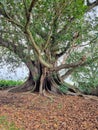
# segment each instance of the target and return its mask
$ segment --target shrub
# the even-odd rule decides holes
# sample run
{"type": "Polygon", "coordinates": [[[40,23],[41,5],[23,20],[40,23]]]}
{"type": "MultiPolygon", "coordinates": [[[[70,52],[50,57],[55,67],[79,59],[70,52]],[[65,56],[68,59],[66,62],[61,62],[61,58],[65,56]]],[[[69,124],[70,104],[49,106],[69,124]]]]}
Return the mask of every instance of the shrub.
{"type": "Polygon", "coordinates": [[[0,80],[0,88],[1,90],[6,89],[8,88],[17,86],[22,84],[23,82],[24,81],[19,81],[7,80],[0,80]]]}

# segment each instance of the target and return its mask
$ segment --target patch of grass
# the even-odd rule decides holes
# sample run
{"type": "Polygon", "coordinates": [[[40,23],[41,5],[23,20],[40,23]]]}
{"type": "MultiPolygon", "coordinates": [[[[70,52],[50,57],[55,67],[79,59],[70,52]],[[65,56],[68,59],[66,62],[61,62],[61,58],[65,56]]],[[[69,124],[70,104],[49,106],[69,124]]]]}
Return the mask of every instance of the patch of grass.
{"type": "Polygon", "coordinates": [[[23,81],[19,81],[7,80],[0,80],[0,90],[1,90],[12,87],[20,85],[24,82],[23,81]]]}
{"type": "Polygon", "coordinates": [[[1,116],[0,119],[0,130],[24,130],[22,129],[17,128],[13,122],[10,123],[8,122],[6,117],[5,116],[1,116]]]}

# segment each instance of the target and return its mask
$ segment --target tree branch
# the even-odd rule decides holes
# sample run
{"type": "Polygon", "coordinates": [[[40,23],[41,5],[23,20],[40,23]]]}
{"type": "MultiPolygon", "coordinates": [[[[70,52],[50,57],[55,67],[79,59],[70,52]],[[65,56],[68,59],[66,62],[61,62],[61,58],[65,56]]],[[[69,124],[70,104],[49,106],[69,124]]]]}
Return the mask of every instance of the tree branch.
{"type": "Polygon", "coordinates": [[[52,68],[52,64],[47,63],[42,57],[40,49],[36,44],[32,35],[29,29],[26,30],[27,32],[26,31],[28,39],[31,41],[33,47],[36,52],[40,62],[45,66],[49,68],[52,68]]]}
{"type": "Polygon", "coordinates": [[[97,59],[98,61],[98,57],[95,57],[95,58],[88,60],[84,61],[80,60],[79,62],[75,63],[67,64],[63,64],[59,66],[54,68],[53,70],[55,71],[59,71],[59,70],[63,69],[76,68],[84,66],[91,63],[92,62],[96,61],[97,59]]]}
{"type": "Polygon", "coordinates": [[[0,39],[0,46],[6,47],[7,48],[11,51],[15,53],[22,61],[23,62],[26,64],[30,71],[31,71],[32,75],[34,74],[34,65],[33,65],[29,55],[27,55],[24,53],[24,49],[26,49],[22,46],[24,45],[17,46],[13,43],[8,41],[3,40],[1,36],[0,39]],[[21,50],[20,48],[21,46],[21,50]]]}
{"type": "Polygon", "coordinates": [[[98,5],[98,0],[95,1],[91,3],[89,0],[87,0],[87,6],[94,6],[98,5]]]}
{"type": "MultiPolygon", "coordinates": [[[[25,27],[25,32],[24,32],[26,35],[28,39],[32,44],[33,48],[35,51],[37,55],[40,62],[41,63],[45,66],[49,68],[53,67],[52,66],[52,64],[47,63],[43,58],[41,54],[41,50],[40,49],[35,42],[35,41],[29,28],[30,18],[32,10],[32,9],[35,5],[35,3],[39,0],[32,0],[29,8],[26,16],[27,21],[25,27]]],[[[26,3],[25,2],[25,4],[26,4],[26,3]]]]}
{"type": "MultiPolygon", "coordinates": [[[[15,53],[17,56],[18,54],[18,57],[22,59],[23,62],[26,56],[26,54],[24,52],[25,47],[21,44],[22,45],[18,44],[18,45],[19,46],[15,45],[16,44],[8,41],[4,41],[6,40],[2,39],[2,37],[0,37],[0,46],[6,47],[7,48],[11,51],[15,53]]],[[[28,56],[27,55],[27,57],[28,57],[28,56]]]]}
{"type": "Polygon", "coordinates": [[[58,58],[65,54],[66,52],[70,47],[70,42],[69,42],[62,52],[58,54],[56,54],[57,59],[58,58]]]}
{"type": "Polygon", "coordinates": [[[47,49],[51,39],[52,31],[51,32],[50,30],[49,35],[44,48],[43,50],[46,50],[47,49]]]}
{"type": "MultiPolygon", "coordinates": [[[[26,9],[26,5],[25,5],[25,8],[26,10],[25,11],[26,11],[26,19],[27,19],[26,26],[25,26],[25,29],[29,26],[29,23],[30,23],[30,16],[31,16],[31,12],[32,12],[33,7],[35,6],[36,3],[38,0],[32,0],[28,10],[26,9]]],[[[26,3],[25,4],[26,4],[26,3]]]]}
{"type": "Polygon", "coordinates": [[[29,15],[28,14],[28,10],[27,7],[26,0],[23,0],[24,8],[25,12],[25,16],[29,15]]]}
{"type": "Polygon", "coordinates": [[[90,3],[89,0],[87,0],[87,4],[88,8],[87,11],[88,11],[95,7],[96,6],[98,6],[98,0],[94,1],[96,2],[90,3]]]}
{"type": "Polygon", "coordinates": [[[63,80],[65,79],[74,72],[76,68],[71,68],[73,69],[69,69],[64,75],[61,76],[62,81],[63,80]]]}
{"type": "Polygon", "coordinates": [[[14,24],[20,28],[24,29],[23,28],[23,24],[22,26],[18,21],[14,19],[8,14],[4,8],[2,9],[4,10],[0,9],[0,15],[1,15],[7,19],[7,21],[12,22],[10,23],[14,24]]]}

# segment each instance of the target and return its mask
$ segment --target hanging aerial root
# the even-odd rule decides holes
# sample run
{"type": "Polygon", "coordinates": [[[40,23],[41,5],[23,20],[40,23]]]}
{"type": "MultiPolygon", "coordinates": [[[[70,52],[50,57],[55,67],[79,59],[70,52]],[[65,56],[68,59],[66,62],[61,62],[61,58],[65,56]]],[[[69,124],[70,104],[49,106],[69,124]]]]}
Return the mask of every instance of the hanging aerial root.
{"type": "Polygon", "coordinates": [[[47,93],[45,89],[44,89],[41,95],[53,101],[54,101],[55,96],[52,95],[54,94],[49,95],[49,93],[47,93]]]}
{"type": "Polygon", "coordinates": [[[60,84],[57,83],[56,80],[54,80],[53,76],[51,79],[51,85],[52,83],[51,87],[51,91],[55,94],[64,94],[60,91],[59,86],[60,84]]]}

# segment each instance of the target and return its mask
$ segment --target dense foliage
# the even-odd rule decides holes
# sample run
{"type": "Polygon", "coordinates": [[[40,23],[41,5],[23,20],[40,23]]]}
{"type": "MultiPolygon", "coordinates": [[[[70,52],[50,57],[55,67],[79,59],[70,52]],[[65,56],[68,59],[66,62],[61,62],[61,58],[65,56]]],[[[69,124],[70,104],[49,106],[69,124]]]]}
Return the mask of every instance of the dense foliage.
{"type": "MultiPolygon", "coordinates": [[[[1,24],[0,31],[0,45],[7,48],[11,51],[15,53],[21,60],[23,62],[27,65],[30,73],[27,81],[24,85],[24,88],[31,89],[31,85],[34,91],[38,91],[42,94],[45,90],[57,92],[62,89],[62,86],[64,86],[63,80],[71,74],[76,71],[77,72],[80,68],[88,65],[92,63],[96,64],[97,62],[98,56],[96,52],[98,47],[96,43],[97,43],[98,36],[96,33],[91,36],[89,34],[96,29],[97,25],[91,26],[88,21],[85,20],[84,14],[88,11],[93,7],[97,5],[98,3],[97,1],[90,4],[84,5],[84,0],[47,0],[17,0],[10,1],[8,0],[0,0],[0,26],[1,24]],[[91,51],[93,44],[95,51],[91,51]],[[60,74],[60,70],[63,70],[63,74],[60,74]],[[57,64],[59,60],[59,65],[57,64]],[[93,54],[93,59],[92,57],[93,54]]],[[[24,90],[23,87],[22,85],[22,90],[24,90]]],[[[84,67],[85,71],[88,71],[85,69],[84,67]]]]}
{"type": "Polygon", "coordinates": [[[17,86],[22,84],[23,82],[22,81],[18,81],[8,80],[0,80],[0,88],[1,90],[6,89],[8,88],[17,86]]]}

